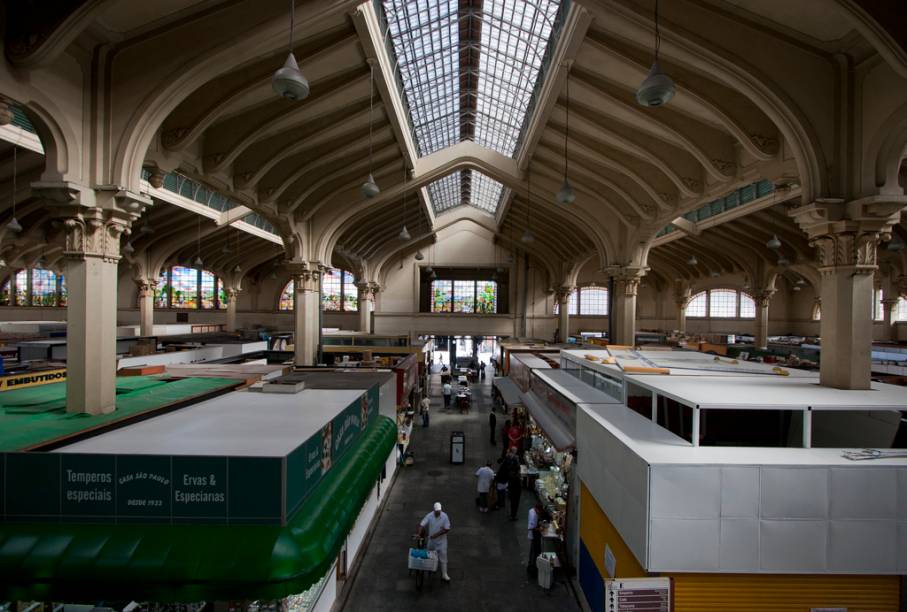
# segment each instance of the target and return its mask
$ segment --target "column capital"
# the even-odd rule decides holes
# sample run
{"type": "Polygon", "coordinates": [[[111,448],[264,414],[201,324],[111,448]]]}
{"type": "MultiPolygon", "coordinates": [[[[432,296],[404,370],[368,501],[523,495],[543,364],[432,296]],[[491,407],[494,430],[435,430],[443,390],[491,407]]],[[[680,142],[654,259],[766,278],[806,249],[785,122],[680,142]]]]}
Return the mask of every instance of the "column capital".
{"type": "Polygon", "coordinates": [[[141,298],[153,297],[157,284],[156,280],[144,278],[137,279],[133,279],[138,288],[138,297],[141,298]]]}
{"type": "Polygon", "coordinates": [[[622,295],[630,297],[636,297],[641,279],[645,276],[649,269],[648,267],[634,266],[627,266],[613,265],[604,269],[607,275],[614,278],[616,291],[618,295],[622,295]]]}
{"type": "Polygon", "coordinates": [[[776,289],[762,289],[753,292],[751,295],[757,307],[757,308],[766,307],[770,304],[772,297],[776,293],[776,289]]]}
{"type": "Polygon", "coordinates": [[[561,286],[555,290],[555,298],[558,304],[564,304],[568,303],[570,294],[577,288],[571,286],[561,286]]]}
{"type": "Polygon", "coordinates": [[[296,262],[287,262],[286,267],[295,281],[295,289],[297,293],[308,292],[318,292],[320,279],[326,267],[317,262],[294,261],[296,262]]]}
{"type": "Polygon", "coordinates": [[[242,290],[241,288],[231,287],[224,289],[229,302],[237,299],[242,290]]]}
{"type": "Polygon", "coordinates": [[[880,241],[889,237],[893,226],[900,221],[900,211],[907,203],[907,196],[874,196],[846,202],[840,199],[823,199],[791,210],[789,214],[807,235],[810,245],[816,248],[819,270],[823,275],[842,268],[856,274],[872,274],[877,267],[877,247],[880,241]]]}
{"type": "Polygon", "coordinates": [[[68,258],[80,259],[91,258],[100,258],[107,262],[115,263],[120,260],[120,239],[122,235],[130,233],[128,223],[122,216],[94,207],[77,210],[71,210],[65,215],[58,215],[62,218],[66,236],[64,256],[68,258]]]}

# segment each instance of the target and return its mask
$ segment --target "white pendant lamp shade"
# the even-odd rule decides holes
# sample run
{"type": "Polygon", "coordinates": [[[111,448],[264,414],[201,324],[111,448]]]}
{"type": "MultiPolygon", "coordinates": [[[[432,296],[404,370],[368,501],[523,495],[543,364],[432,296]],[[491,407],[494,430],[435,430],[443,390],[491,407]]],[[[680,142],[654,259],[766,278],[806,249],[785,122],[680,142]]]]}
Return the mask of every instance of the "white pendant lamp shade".
{"type": "Polygon", "coordinates": [[[238,264],[234,267],[233,271],[234,273],[238,273],[242,272],[242,269],[240,265],[238,264]]]}
{"type": "Polygon", "coordinates": [[[777,259],[777,264],[780,266],[788,266],[790,263],[788,259],[784,256],[783,255],[777,259]]]}
{"type": "Polygon", "coordinates": [[[806,282],[803,278],[799,278],[796,282],[796,285],[800,285],[801,286],[806,284],[806,282]]]}
{"type": "Polygon", "coordinates": [[[270,275],[271,280],[276,280],[277,278],[277,276],[276,272],[272,271],[270,275]]]}
{"type": "Polygon", "coordinates": [[[434,271],[433,270],[430,274],[430,277],[432,280],[437,279],[438,276],[436,272],[434,271]]]}
{"type": "Polygon", "coordinates": [[[0,268],[4,268],[8,267],[7,263],[5,260],[5,259],[0,258],[0,268]]]}
{"type": "Polygon", "coordinates": [[[427,266],[425,269],[425,272],[430,275],[434,272],[433,268],[431,266],[427,266]]]}
{"type": "Polygon", "coordinates": [[[780,241],[777,236],[778,235],[773,234],[772,238],[766,242],[766,247],[770,249],[775,250],[780,249],[782,245],[780,241]]]}
{"type": "Polygon", "coordinates": [[[567,205],[572,204],[575,200],[576,197],[572,187],[567,179],[565,178],[561,187],[557,194],[557,200],[560,204],[567,205]]]}
{"type": "Polygon", "coordinates": [[[305,99],[310,93],[309,83],[300,70],[294,54],[290,52],[283,66],[275,72],[272,78],[272,87],[277,94],[289,100],[296,101],[305,99]]]}
{"type": "Polygon", "coordinates": [[[126,255],[129,255],[133,254],[135,250],[131,243],[132,242],[127,242],[122,248],[122,253],[126,255]]]}
{"type": "Polygon", "coordinates": [[[195,259],[194,261],[194,265],[198,266],[202,266],[203,265],[203,261],[199,254],[195,259]]]}
{"type": "Polygon", "coordinates": [[[693,255],[687,260],[687,264],[692,266],[696,266],[698,263],[698,261],[695,255],[693,255]]]}
{"type": "Polygon", "coordinates": [[[409,232],[404,224],[399,234],[398,235],[399,239],[403,241],[407,241],[411,240],[411,236],[409,232]]]}
{"type": "Polygon", "coordinates": [[[794,291],[801,291],[801,287],[796,285],[792,288],[793,290],[794,291]]]}
{"type": "Polygon", "coordinates": [[[15,216],[11,220],[6,226],[7,230],[14,233],[20,233],[23,229],[21,225],[18,221],[15,216]]]}
{"type": "Polygon", "coordinates": [[[639,104],[646,107],[657,107],[668,103],[672,98],[676,90],[676,87],[672,79],[661,71],[658,60],[656,59],[646,77],[637,90],[636,97],[639,104]]]}
{"type": "Polygon", "coordinates": [[[420,252],[422,251],[417,251],[417,252],[414,257],[416,261],[420,261],[424,260],[424,255],[420,252]]]}
{"type": "Polygon", "coordinates": [[[535,239],[533,233],[529,229],[525,229],[521,237],[521,241],[524,243],[532,243],[535,239]]]}
{"type": "Polygon", "coordinates": [[[380,189],[376,183],[372,174],[370,173],[367,180],[361,187],[361,192],[364,197],[369,198],[373,198],[380,193],[380,189]]]}
{"type": "Polygon", "coordinates": [[[720,272],[716,271],[712,271],[710,274],[710,275],[712,278],[716,278],[720,277],[720,272]]]}

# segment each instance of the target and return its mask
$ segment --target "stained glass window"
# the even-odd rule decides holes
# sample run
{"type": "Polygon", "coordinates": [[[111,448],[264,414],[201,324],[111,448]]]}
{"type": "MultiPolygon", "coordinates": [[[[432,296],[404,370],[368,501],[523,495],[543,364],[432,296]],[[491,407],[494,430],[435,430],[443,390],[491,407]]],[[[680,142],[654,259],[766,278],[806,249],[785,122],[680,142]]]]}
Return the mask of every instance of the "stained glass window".
{"type": "Polygon", "coordinates": [[[155,307],[160,308],[168,308],[169,278],[168,270],[164,270],[159,277],[155,290],[155,298],[154,296],[155,307]]]}
{"type": "Polygon", "coordinates": [[[37,306],[57,306],[57,276],[53,271],[37,268],[31,269],[32,277],[32,305],[37,306]]]}
{"type": "Polygon", "coordinates": [[[175,308],[198,309],[198,272],[196,269],[179,266],[174,266],[171,270],[171,307],[175,308]]]}
{"type": "Polygon", "coordinates": [[[497,312],[497,283],[494,281],[486,281],[476,281],[476,305],[475,310],[477,313],[492,314],[497,312]]]}
{"type": "Polygon", "coordinates": [[[291,279],[284,287],[280,295],[278,309],[281,311],[292,311],[294,308],[295,281],[291,279]]]}
{"type": "Polygon", "coordinates": [[[431,312],[450,312],[452,303],[453,281],[447,280],[434,280],[431,284],[432,297],[431,312]]]}
{"type": "Polygon", "coordinates": [[[67,306],[68,300],[68,292],[66,284],[64,275],[58,275],[59,292],[58,305],[63,307],[67,306]]]}
{"type": "Polygon", "coordinates": [[[475,312],[475,281],[462,281],[456,280],[453,286],[453,312],[466,313],[471,313],[475,312]]]}
{"type": "Polygon", "coordinates": [[[753,298],[748,294],[741,292],[740,295],[740,318],[755,318],[756,314],[756,306],[753,298]]]}
{"type": "Polygon", "coordinates": [[[709,291],[709,316],[713,318],[735,318],[737,315],[737,292],[733,290],[717,289],[709,291]]]}
{"type": "Polygon", "coordinates": [[[340,270],[327,270],[322,277],[322,306],[325,311],[338,311],[342,310],[342,279],[340,270]]]}
{"type": "Polygon", "coordinates": [[[15,274],[15,304],[21,306],[28,305],[28,271],[24,269],[15,274]]]}
{"type": "Polygon", "coordinates": [[[580,315],[608,315],[608,290],[603,288],[591,287],[585,287],[580,290],[579,301],[580,315]]]}
{"type": "Polygon", "coordinates": [[[703,292],[698,293],[692,297],[687,306],[685,312],[687,317],[705,317],[707,312],[707,292],[703,291],[703,292]]]}
{"type": "Polygon", "coordinates": [[[216,276],[209,271],[203,270],[201,273],[201,285],[200,290],[201,304],[201,308],[206,309],[215,309],[216,281],[216,276]]]}
{"type": "Polygon", "coordinates": [[[217,292],[218,298],[217,307],[220,309],[227,309],[228,300],[224,284],[221,279],[217,278],[217,292]]]}
{"type": "Polygon", "coordinates": [[[355,278],[352,273],[343,270],[343,311],[354,311],[358,310],[358,292],[355,278]]]}

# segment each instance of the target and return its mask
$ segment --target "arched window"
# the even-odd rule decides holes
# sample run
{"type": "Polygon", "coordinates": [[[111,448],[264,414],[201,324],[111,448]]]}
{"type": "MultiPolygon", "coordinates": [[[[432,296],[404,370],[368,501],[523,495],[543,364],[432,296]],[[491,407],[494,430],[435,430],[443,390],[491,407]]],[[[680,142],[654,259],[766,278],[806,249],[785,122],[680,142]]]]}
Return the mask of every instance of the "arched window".
{"type": "Polygon", "coordinates": [[[9,306],[21,306],[60,307],[66,306],[67,294],[64,276],[43,268],[22,269],[10,277],[0,289],[0,305],[9,306]]]}
{"type": "MultiPolygon", "coordinates": [[[[337,311],[354,312],[358,310],[358,293],[355,276],[348,271],[331,269],[324,272],[322,279],[322,309],[326,311],[337,311]]],[[[278,306],[279,311],[292,311],[294,307],[295,282],[291,279],[284,287],[280,295],[278,306]]]]}
{"type": "Polygon", "coordinates": [[[816,301],[813,306],[812,316],[812,320],[817,321],[821,321],[821,302],[816,301]]]}
{"type": "Polygon", "coordinates": [[[893,319],[899,321],[907,321],[907,298],[899,297],[898,301],[895,307],[897,310],[896,314],[893,314],[893,319]]]}
{"type": "Polygon", "coordinates": [[[199,309],[226,309],[227,303],[223,281],[213,273],[207,270],[181,266],[174,266],[163,271],[160,276],[155,291],[155,307],[160,308],[199,309]]]}
{"type": "Polygon", "coordinates": [[[685,312],[687,317],[718,318],[754,318],[756,314],[756,307],[752,296],[737,290],[726,288],[720,288],[696,293],[691,299],[686,308],[685,312]]]}
{"type": "Polygon", "coordinates": [[[874,291],[875,301],[874,299],[873,318],[876,321],[880,321],[884,320],[884,308],[883,304],[884,294],[883,290],[879,289],[874,291]]]}
{"type": "MultiPolygon", "coordinates": [[[[592,285],[575,289],[570,294],[568,298],[568,312],[570,316],[578,315],[593,316],[607,316],[609,297],[607,288],[592,285]]],[[[554,314],[559,314],[559,304],[555,301],[554,310],[554,314]]]]}

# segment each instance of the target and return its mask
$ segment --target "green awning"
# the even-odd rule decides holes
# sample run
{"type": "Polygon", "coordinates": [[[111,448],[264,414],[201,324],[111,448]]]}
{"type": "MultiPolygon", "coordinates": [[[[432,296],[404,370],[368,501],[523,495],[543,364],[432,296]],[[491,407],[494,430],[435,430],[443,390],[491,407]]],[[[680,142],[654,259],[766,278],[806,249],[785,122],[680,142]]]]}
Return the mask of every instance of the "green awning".
{"type": "Polygon", "coordinates": [[[0,598],[10,600],[43,600],[96,602],[103,600],[173,601],[272,599],[302,592],[321,578],[330,568],[377,479],[397,438],[397,427],[391,419],[380,416],[363,435],[357,448],[347,453],[333,467],[286,526],[251,526],[104,524],[0,524],[0,598]]]}

